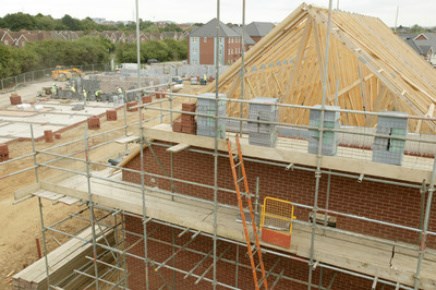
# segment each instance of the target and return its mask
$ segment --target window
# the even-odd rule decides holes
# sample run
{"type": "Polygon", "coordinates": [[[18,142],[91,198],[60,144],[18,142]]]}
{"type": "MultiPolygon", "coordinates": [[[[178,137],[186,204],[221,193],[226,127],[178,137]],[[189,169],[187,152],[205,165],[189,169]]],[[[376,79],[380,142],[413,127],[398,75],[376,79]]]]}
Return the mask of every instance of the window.
{"type": "Polygon", "coordinates": [[[206,43],[207,43],[207,37],[203,37],[203,42],[206,43]]]}

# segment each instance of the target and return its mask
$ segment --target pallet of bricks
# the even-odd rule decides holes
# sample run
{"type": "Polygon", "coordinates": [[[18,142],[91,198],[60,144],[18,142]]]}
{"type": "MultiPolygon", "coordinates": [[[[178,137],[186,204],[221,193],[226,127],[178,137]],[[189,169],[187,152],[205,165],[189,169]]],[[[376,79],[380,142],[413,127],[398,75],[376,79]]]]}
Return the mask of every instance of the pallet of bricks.
{"type": "Polygon", "coordinates": [[[249,111],[249,119],[248,123],[247,128],[249,135],[249,144],[270,147],[275,147],[277,139],[277,129],[275,124],[271,124],[263,123],[262,122],[278,122],[278,111],[277,104],[278,100],[274,98],[265,98],[259,97],[254,99],[250,102],[249,111]]]}
{"type": "Polygon", "coordinates": [[[9,154],[8,145],[6,144],[0,144],[0,162],[1,162],[5,161],[9,159],[9,154]]]}
{"type": "Polygon", "coordinates": [[[195,119],[196,104],[194,103],[182,103],[182,112],[183,112],[180,117],[175,120],[174,121],[172,125],[173,125],[173,131],[175,132],[191,134],[195,135],[196,134],[197,126],[195,119]]]}
{"type": "Polygon", "coordinates": [[[206,93],[199,96],[197,107],[197,135],[215,137],[216,135],[220,138],[224,140],[226,131],[226,119],[225,119],[227,111],[226,94],[218,94],[218,101],[216,98],[216,94],[212,93],[206,93]],[[218,115],[218,119],[217,128],[215,128],[215,116],[218,115]]]}
{"type": "Polygon", "coordinates": [[[20,96],[15,93],[12,93],[10,97],[10,101],[11,105],[18,105],[22,104],[22,100],[21,96],[20,96]]]}

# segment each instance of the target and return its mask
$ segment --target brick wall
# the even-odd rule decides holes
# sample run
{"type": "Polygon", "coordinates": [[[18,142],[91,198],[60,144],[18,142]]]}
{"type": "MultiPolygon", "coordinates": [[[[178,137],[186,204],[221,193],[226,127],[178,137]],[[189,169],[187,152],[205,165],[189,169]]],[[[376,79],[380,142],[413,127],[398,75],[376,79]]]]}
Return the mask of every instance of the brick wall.
{"type": "MultiPolygon", "coordinates": [[[[420,216],[420,194],[418,190],[403,187],[365,181],[361,183],[348,178],[331,176],[331,183],[329,209],[335,211],[343,212],[412,227],[418,227],[420,216]]],[[[274,196],[297,203],[313,206],[315,179],[313,172],[296,170],[288,171],[279,167],[250,162],[245,162],[249,182],[252,191],[254,191],[256,177],[260,178],[260,198],[262,202],[265,196],[274,196]]],[[[184,151],[174,155],[174,177],[180,179],[206,184],[213,185],[213,157],[209,155],[184,151]]],[[[388,239],[418,244],[419,234],[413,232],[344,217],[337,216],[337,228],[388,239]]],[[[160,166],[149,150],[145,150],[144,159],[145,171],[163,175],[169,173],[169,156],[164,147],[154,146],[154,150],[161,162],[160,166]]],[[[175,192],[212,200],[213,191],[196,186],[175,182],[175,192]]],[[[218,171],[219,186],[234,190],[228,158],[219,158],[218,171]]],[[[169,181],[157,178],[152,178],[145,176],[145,184],[169,190],[170,186],[169,181]]],[[[326,202],[327,176],[323,175],[321,179],[318,206],[324,208],[326,202]]],[[[219,202],[229,204],[237,204],[235,195],[224,192],[219,192],[219,202]]],[[[308,220],[309,211],[297,207],[295,213],[299,220],[308,220]]],[[[123,179],[133,182],[139,182],[138,176],[133,173],[123,172],[123,179]]],[[[139,157],[135,157],[126,167],[135,169],[139,169],[139,157]]],[[[436,214],[432,211],[430,226],[430,230],[436,231],[436,214]]],[[[435,237],[429,237],[429,246],[436,249],[436,241],[435,237]]],[[[433,199],[433,208],[436,209],[436,199],[433,199]]]]}
{"type": "Polygon", "coordinates": [[[241,43],[237,42],[238,38],[234,37],[230,38],[226,38],[225,41],[225,61],[224,59],[225,64],[231,64],[238,60],[241,55],[240,50],[240,44],[241,43]]]}
{"type": "MultiPolygon", "coordinates": [[[[217,281],[243,289],[254,289],[251,269],[247,268],[249,261],[244,247],[239,245],[239,253],[237,257],[237,246],[226,242],[218,241],[217,248],[218,256],[222,254],[222,258],[217,263],[217,281]],[[235,264],[225,260],[238,261],[239,265],[238,271],[235,264]]],[[[191,234],[187,233],[179,238],[180,230],[150,222],[146,225],[149,238],[147,242],[148,256],[151,260],[162,263],[178,250],[177,246],[181,246],[191,239],[191,234]],[[171,247],[170,243],[174,243],[177,247],[171,247]],[[155,238],[163,242],[156,242],[155,238]]],[[[196,277],[189,276],[185,278],[185,274],[172,271],[163,267],[156,271],[157,265],[150,265],[149,270],[149,289],[160,289],[165,285],[171,289],[186,290],[199,290],[212,289],[212,283],[203,280],[196,285],[196,277]]],[[[199,235],[186,249],[180,252],[168,261],[166,265],[190,272],[205,256],[192,251],[207,253],[213,249],[212,239],[199,235]]],[[[277,274],[284,270],[283,275],[307,282],[308,276],[308,267],[306,263],[284,258],[279,258],[275,255],[266,254],[263,256],[266,269],[270,268],[279,261],[273,272],[277,274]]],[[[341,273],[336,273],[332,270],[324,269],[322,275],[322,286],[327,287],[335,275],[332,289],[345,290],[364,290],[371,289],[372,282],[341,273]]],[[[145,278],[145,265],[142,259],[127,257],[127,264],[129,289],[136,290],[146,289],[145,278]]],[[[142,242],[138,242],[138,237],[128,232],[143,234],[141,218],[126,216],[126,236],[127,246],[137,244],[128,250],[128,254],[143,256],[144,252],[144,246],[142,242]]],[[[307,285],[285,279],[280,279],[274,289],[281,290],[307,290],[307,285]]],[[[208,257],[193,273],[200,276],[210,269],[204,277],[212,279],[212,257],[208,257]]],[[[319,286],[320,276],[320,267],[313,272],[313,283],[319,286]]],[[[273,284],[276,279],[272,275],[268,280],[269,285],[273,284]]],[[[381,284],[377,289],[383,289],[388,290],[393,288],[387,287],[381,288],[381,284]]],[[[216,289],[228,289],[222,286],[216,289]]]]}
{"type": "MultiPolygon", "coordinates": [[[[365,181],[360,183],[355,180],[335,176],[331,176],[330,203],[329,209],[333,210],[382,220],[407,226],[418,227],[420,214],[420,194],[418,190],[403,187],[365,181]]],[[[283,168],[251,162],[245,162],[251,188],[254,192],[256,176],[260,178],[260,191],[261,201],[266,196],[273,196],[288,200],[293,202],[312,206],[315,187],[315,179],[314,172],[303,171],[299,170],[287,171],[283,168]]],[[[173,155],[174,177],[179,179],[213,185],[213,159],[211,155],[196,153],[186,150],[173,155]]],[[[338,216],[337,221],[337,228],[388,239],[418,244],[418,234],[385,226],[338,216]]],[[[159,159],[159,163],[149,149],[144,150],[145,171],[158,174],[165,175],[170,171],[169,153],[165,152],[167,147],[153,146],[153,150],[159,159]]],[[[370,289],[371,281],[360,279],[342,274],[337,274],[333,289],[370,289]]],[[[213,194],[211,190],[174,181],[175,192],[211,200],[213,194]]],[[[220,187],[234,190],[228,158],[220,157],[218,165],[218,178],[220,187]]],[[[287,259],[279,262],[290,276],[307,279],[307,264],[297,262],[287,259]]],[[[143,277],[135,272],[143,272],[143,265],[135,266],[134,262],[129,259],[128,263],[130,275],[129,279],[133,281],[129,286],[133,289],[145,289],[138,286],[143,284],[132,280],[143,281],[143,277]]],[[[202,287],[193,286],[194,278],[183,279],[182,275],[177,275],[177,289],[211,289],[210,283],[200,283],[202,287]],[[180,279],[184,281],[179,283],[180,279]]],[[[149,242],[148,249],[159,259],[164,259],[162,254],[171,251],[171,247],[149,242]]],[[[145,176],[145,184],[151,186],[157,186],[162,189],[169,190],[170,184],[168,180],[145,176]]],[[[319,206],[324,208],[326,201],[327,175],[323,175],[321,179],[319,198],[319,206]]],[[[219,279],[234,281],[234,267],[227,265],[220,266],[219,275],[225,275],[219,279]]],[[[219,192],[219,202],[229,204],[236,204],[236,198],[233,193],[219,192]]],[[[195,265],[195,259],[200,259],[197,255],[185,253],[184,261],[190,261],[180,266],[189,270],[195,265]]],[[[248,283],[241,289],[252,289],[251,278],[251,272],[240,275],[240,283],[248,283]]],[[[307,287],[294,283],[284,281],[278,289],[307,289],[307,287]]],[[[123,180],[139,183],[139,175],[129,172],[123,171],[123,180]]],[[[295,213],[299,220],[308,220],[309,211],[297,207],[295,213]]],[[[168,239],[170,228],[160,226],[159,239],[168,239]]],[[[199,246],[206,252],[211,249],[211,242],[202,236],[202,241],[199,246]]],[[[139,155],[126,165],[127,168],[138,169],[140,164],[139,155]]],[[[431,217],[430,227],[431,231],[436,231],[436,215],[433,210],[431,217]]],[[[130,228],[140,224],[139,220],[126,219],[126,227],[130,228]]],[[[265,256],[265,263],[271,266],[276,260],[276,256],[271,257],[265,256]]],[[[436,239],[430,237],[428,245],[436,249],[436,239]]],[[[324,277],[331,277],[333,273],[324,270],[324,277]]],[[[135,232],[141,233],[143,228],[134,228],[135,232]]],[[[135,241],[127,236],[129,245],[135,241]]],[[[436,201],[433,201],[433,209],[436,209],[436,201]]],[[[173,275],[170,270],[167,275],[173,275]]],[[[241,247],[241,252],[246,252],[241,247]]]]}
{"type": "Polygon", "coordinates": [[[200,45],[200,64],[208,65],[212,65],[215,63],[214,48],[214,38],[212,37],[199,37],[200,45]]]}

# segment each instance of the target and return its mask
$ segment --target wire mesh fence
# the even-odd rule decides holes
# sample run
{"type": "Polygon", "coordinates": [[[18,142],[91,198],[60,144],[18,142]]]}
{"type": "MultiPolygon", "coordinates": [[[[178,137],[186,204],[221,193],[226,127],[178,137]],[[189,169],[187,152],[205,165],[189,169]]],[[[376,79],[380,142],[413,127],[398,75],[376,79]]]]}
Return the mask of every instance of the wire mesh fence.
{"type": "MultiPolygon", "coordinates": [[[[0,91],[12,89],[20,85],[24,85],[24,84],[38,81],[42,81],[51,79],[51,74],[53,70],[58,69],[54,67],[55,68],[49,68],[23,73],[15,76],[4,78],[0,80],[0,91]]],[[[99,63],[95,64],[88,64],[69,66],[63,66],[62,68],[66,69],[71,68],[77,68],[85,72],[101,72],[110,70],[110,63],[99,63]]]]}

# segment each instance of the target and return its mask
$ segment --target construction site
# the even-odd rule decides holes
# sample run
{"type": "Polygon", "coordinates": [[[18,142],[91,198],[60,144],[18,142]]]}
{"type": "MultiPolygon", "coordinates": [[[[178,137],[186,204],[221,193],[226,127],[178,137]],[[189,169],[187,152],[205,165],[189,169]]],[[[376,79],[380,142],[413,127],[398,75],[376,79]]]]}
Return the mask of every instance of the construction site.
{"type": "MultiPolygon", "coordinates": [[[[48,100],[37,112],[21,109],[18,114],[11,95],[11,104],[0,111],[0,165],[1,194],[14,199],[7,219],[3,235],[16,226],[11,220],[25,218],[27,227],[21,230],[35,232],[36,236],[16,235],[29,245],[23,253],[18,247],[5,250],[1,267],[9,282],[1,286],[5,289],[121,289],[144,290],[171,289],[300,289],[343,290],[436,289],[436,202],[434,196],[436,177],[436,74],[434,69],[378,18],[308,5],[303,3],[223,73],[217,64],[212,81],[205,86],[186,86],[180,91],[175,90],[170,78],[144,79],[138,71],[137,78],[121,77],[123,83],[105,76],[92,78],[100,85],[104,82],[115,92],[119,87],[119,97],[86,101],[81,111],[73,112],[64,104],[48,100]],[[28,256],[18,261],[27,265],[16,272],[7,267],[18,255],[28,256]],[[26,205],[35,209],[31,215],[22,208],[26,205]]],[[[0,247],[8,243],[6,236],[0,247]]],[[[221,32],[217,24],[217,39],[221,32]]]]}

